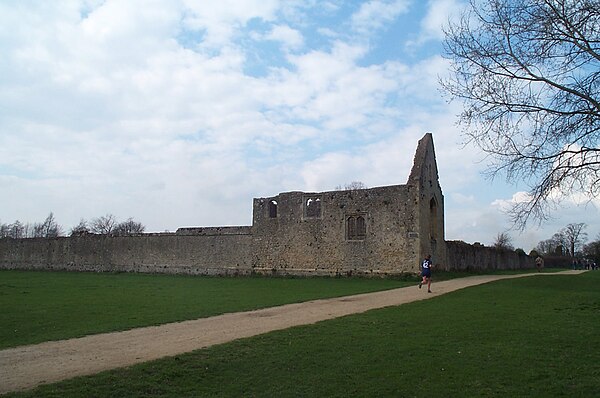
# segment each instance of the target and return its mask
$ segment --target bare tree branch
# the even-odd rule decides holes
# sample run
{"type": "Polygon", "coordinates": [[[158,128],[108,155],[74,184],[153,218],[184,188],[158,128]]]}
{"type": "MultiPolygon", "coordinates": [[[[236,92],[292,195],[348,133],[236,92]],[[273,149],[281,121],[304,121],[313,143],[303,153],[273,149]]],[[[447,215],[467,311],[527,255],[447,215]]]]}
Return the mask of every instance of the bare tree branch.
{"type": "Polygon", "coordinates": [[[458,21],[447,26],[445,44],[447,58],[452,61],[450,77],[440,82],[451,100],[460,100],[464,106],[459,118],[468,143],[478,146],[487,156],[488,168],[485,172],[491,179],[503,174],[509,181],[525,181],[529,186],[530,202],[516,205],[511,214],[515,226],[524,228],[529,219],[545,220],[555,204],[552,199],[575,188],[590,199],[600,196],[600,150],[598,146],[600,127],[600,0],[471,0],[470,7],[458,21]]]}

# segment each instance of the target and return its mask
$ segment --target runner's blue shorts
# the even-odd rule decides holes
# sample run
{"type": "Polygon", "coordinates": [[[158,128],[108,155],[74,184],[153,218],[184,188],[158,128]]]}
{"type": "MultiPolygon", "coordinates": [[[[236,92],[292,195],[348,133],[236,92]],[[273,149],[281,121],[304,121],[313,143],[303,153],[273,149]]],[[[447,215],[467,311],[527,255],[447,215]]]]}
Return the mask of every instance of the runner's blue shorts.
{"type": "Polygon", "coordinates": [[[422,274],[423,277],[431,277],[431,270],[427,268],[428,269],[423,269],[422,274]]]}

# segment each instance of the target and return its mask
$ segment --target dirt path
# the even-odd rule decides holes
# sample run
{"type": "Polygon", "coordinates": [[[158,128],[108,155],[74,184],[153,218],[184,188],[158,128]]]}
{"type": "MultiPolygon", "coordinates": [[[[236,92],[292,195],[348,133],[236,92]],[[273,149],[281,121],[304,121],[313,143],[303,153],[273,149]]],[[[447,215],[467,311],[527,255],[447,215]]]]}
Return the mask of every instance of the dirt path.
{"type": "MultiPolygon", "coordinates": [[[[35,345],[17,347],[0,351],[0,394],[29,388],[78,376],[94,374],[105,370],[127,366],[160,358],[175,355],[242,338],[300,325],[310,324],[347,315],[434,297],[452,291],[497,280],[538,275],[534,274],[499,276],[478,276],[433,283],[434,293],[428,294],[426,289],[419,289],[415,286],[379,292],[329,299],[317,300],[246,312],[227,314],[213,317],[117,332],[89,336],[75,339],[42,343],[35,345]]],[[[576,274],[582,271],[566,271],[541,275],[576,274]]]]}

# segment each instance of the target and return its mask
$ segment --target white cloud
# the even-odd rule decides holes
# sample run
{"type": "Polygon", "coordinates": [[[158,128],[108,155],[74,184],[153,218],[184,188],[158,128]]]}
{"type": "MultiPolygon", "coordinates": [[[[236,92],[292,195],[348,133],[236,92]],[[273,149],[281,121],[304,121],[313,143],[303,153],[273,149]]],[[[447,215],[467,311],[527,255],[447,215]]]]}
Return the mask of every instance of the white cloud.
{"type": "Polygon", "coordinates": [[[421,21],[422,35],[427,39],[443,40],[444,36],[442,27],[448,24],[449,18],[451,18],[459,13],[466,4],[460,0],[430,0],[428,4],[428,10],[425,18],[421,21]]]}
{"type": "Polygon", "coordinates": [[[514,193],[512,197],[508,200],[504,199],[496,199],[491,203],[492,207],[497,208],[502,211],[507,211],[511,209],[514,205],[531,202],[532,198],[527,192],[521,191],[514,193]]]}
{"type": "Polygon", "coordinates": [[[562,202],[551,218],[540,225],[534,222],[529,223],[524,230],[515,230],[511,224],[506,214],[513,204],[527,202],[531,198],[527,192],[518,191],[512,194],[510,198],[506,199],[499,198],[487,203],[483,202],[475,197],[464,199],[462,194],[453,193],[446,205],[446,238],[452,240],[463,240],[471,243],[477,241],[487,245],[492,245],[497,234],[503,232],[508,232],[513,240],[513,245],[517,248],[521,248],[528,252],[534,248],[540,241],[547,239],[570,223],[585,222],[588,226],[587,231],[591,237],[595,237],[600,231],[597,225],[588,221],[597,219],[600,215],[600,208],[592,203],[580,205],[567,201],[562,202]]]}
{"type": "Polygon", "coordinates": [[[310,124],[317,123],[322,125],[324,132],[335,133],[341,129],[360,130],[368,122],[372,122],[385,108],[380,106],[386,102],[386,95],[395,92],[402,69],[388,65],[364,67],[357,66],[357,59],[365,53],[365,48],[360,46],[351,46],[342,42],[336,42],[330,52],[320,51],[312,51],[305,54],[287,57],[294,67],[294,71],[279,68],[268,80],[265,85],[258,85],[260,97],[264,98],[265,104],[273,109],[275,113],[274,117],[282,119],[291,118],[303,121],[310,124]]]}
{"type": "Polygon", "coordinates": [[[301,33],[297,30],[293,29],[288,26],[282,25],[277,25],[264,37],[267,39],[281,42],[284,48],[288,50],[296,50],[301,48],[304,44],[304,40],[301,33]]]}
{"type": "Polygon", "coordinates": [[[223,46],[229,45],[233,37],[240,28],[246,25],[247,22],[255,18],[259,18],[266,21],[272,21],[275,17],[277,11],[281,6],[279,0],[247,0],[243,1],[231,0],[221,0],[217,2],[212,2],[208,7],[205,2],[193,0],[182,0],[187,9],[183,21],[185,28],[198,31],[204,33],[201,44],[203,47],[216,48],[223,46]]]}
{"type": "Polygon", "coordinates": [[[370,33],[374,30],[379,29],[387,23],[393,20],[399,15],[407,11],[408,11],[410,2],[406,0],[383,1],[381,0],[373,0],[362,3],[358,11],[352,15],[351,20],[352,28],[362,34],[370,33]]]}
{"type": "Polygon", "coordinates": [[[429,41],[440,41],[444,38],[443,27],[448,25],[448,22],[455,19],[462,11],[467,4],[461,0],[429,0],[427,4],[427,11],[420,23],[421,28],[417,38],[409,40],[406,44],[409,49],[419,48],[429,41]]]}

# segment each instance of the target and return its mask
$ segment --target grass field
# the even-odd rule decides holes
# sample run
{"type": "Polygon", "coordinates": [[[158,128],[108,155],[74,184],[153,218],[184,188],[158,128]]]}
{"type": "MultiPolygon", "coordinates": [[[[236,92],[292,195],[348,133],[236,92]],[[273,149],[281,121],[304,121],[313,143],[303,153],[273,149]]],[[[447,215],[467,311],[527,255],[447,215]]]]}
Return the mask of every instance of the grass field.
{"type": "Polygon", "coordinates": [[[0,313],[2,317],[0,328],[0,349],[15,346],[83,336],[89,334],[129,329],[138,327],[211,316],[224,313],[250,310],[320,298],[328,298],[407,286],[407,281],[380,279],[318,278],[279,278],[257,277],[230,278],[135,274],[0,271],[0,313]]]}
{"type": "Polygon", "coordinates": [[[247,397],[404,397],[522,397],[600,397],[600,272],[588,272],[578,276],[545,276],[500,281],[454,292],[428,300],[341,318],[240,340],[183,355],[41,387],[30,392],[7,395],[11,397],[171,397],[202,396],[247,397]]]}

